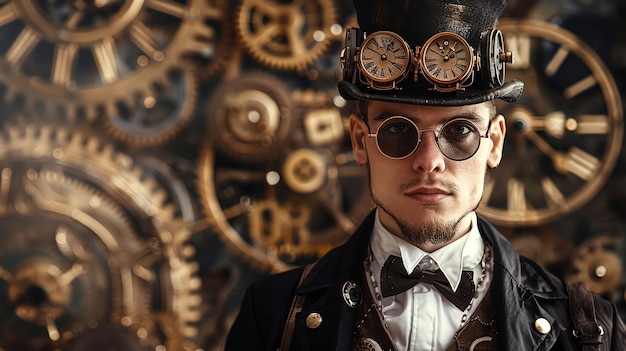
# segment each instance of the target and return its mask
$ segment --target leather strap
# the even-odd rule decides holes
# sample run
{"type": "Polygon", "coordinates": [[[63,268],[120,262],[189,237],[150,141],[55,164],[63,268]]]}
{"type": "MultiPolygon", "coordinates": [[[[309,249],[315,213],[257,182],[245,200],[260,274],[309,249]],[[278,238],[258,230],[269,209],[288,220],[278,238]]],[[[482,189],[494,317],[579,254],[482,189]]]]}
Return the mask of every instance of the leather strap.
{"type": "Polygon", "coordinates": [[[566,282],[566,285],[569,297],[569,301],[570,313],[573,325],[572,333],[582,351],[595,351],[600,350],[600,344],[603,343],[603,337],[604,331],[602,326],[598,325],[592,293],[581,283],[566,282]]]}
{"type": "MultiPolygon", "coordinates": [[[[301,311],[304,301],[305,296],[296,294],[293,298],[287,322],[284,329],[280,348],[276,351],[289,351],[290,346],[293,333],[295,326],[296,315],[301,311]]],[[[299,288],[305,278],[311,270],[316,262],[306,265],[299,280],[298,286],[299,288]]]]}

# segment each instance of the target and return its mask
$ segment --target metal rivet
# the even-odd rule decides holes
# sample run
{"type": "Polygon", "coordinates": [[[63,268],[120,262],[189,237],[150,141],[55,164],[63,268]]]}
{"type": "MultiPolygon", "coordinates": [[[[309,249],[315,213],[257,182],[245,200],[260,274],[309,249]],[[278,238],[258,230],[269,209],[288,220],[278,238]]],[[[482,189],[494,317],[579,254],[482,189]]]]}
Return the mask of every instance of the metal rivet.
{"type": "Polygon", "coordinates": [[[318,313],[313,313],[309,314],[306,319],[306,324],[308,328],[313,329],[317,328],[321,325],[322,321],[322,316],[318,313]]]}
{"type": "Polygon", "coordinates": [[[544,318],[539,318],[535,320],[534,326],[537,331],[542,334],[546,334],[550,332],[551,328],[549,321],[544,318]]]}

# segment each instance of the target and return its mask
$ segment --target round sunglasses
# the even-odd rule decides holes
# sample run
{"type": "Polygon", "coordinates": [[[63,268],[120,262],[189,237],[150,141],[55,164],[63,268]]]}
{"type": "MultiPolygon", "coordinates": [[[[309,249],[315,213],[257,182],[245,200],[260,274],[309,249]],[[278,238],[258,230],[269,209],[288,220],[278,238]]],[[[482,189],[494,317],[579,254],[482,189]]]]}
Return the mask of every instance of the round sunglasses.
{"type": "Polygon", "coordinates": [[[481,138],[488,138],[491,122],[490,120],[484,136],[480,134],[480,132],[475,124],[467,118],[459,118],[453,119],[435,128],[420,130],[414,122],[408,118],[403,116],[393,116],[383,121],[378,127],[376,133],[368,133],[367,137],[376,138],[378,148],[383,154],[392,159],[403,159],[409,156],[415,152],[422,140],[422,134],[427,131],[433,131],[435,135],[435,141],[438,148],[443,155],[452,160],[457,161],[465,160],[471,158],[477,151],[480,145],[481,138]]]}

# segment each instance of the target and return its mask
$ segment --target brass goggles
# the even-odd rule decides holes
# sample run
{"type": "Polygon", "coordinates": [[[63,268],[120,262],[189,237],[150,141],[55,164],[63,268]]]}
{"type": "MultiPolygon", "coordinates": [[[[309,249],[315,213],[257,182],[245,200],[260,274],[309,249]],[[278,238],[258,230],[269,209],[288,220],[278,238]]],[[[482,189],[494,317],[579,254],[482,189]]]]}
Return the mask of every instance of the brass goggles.
{"type": "Polygon", "coordinates": [[[420,130],[414,122],[407,117],[399,116],[393,116],[383,121],[378,127],[376,133],[368,133],[367,136],[376,139],[378,149],[385,155],[392,159],[403,159],[414,153],[421,143],[423,132],[430,131],[434,132],[436,144],[441,153],[450,160],[461,161],[471,158],[477,151],[480,145],[481,138],[488,138],[491,123],[491,119],[484,137],[476,126],[470,119],[460,118],[453,119],[435,128],[420,130]]]}

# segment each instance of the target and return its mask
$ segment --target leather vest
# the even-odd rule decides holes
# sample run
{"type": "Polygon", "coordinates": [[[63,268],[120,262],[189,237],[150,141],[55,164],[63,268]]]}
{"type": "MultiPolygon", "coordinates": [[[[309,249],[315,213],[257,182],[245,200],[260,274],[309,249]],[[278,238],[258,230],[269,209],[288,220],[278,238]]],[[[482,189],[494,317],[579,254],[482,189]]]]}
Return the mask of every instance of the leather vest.
{"type": "MultiPolygon", "coordinates": [[[[463,326],[458,331],[446,351],[493,351],[498,350],[498,343],[495,306],[492,302],[492,287],[490,286],[485,296],[476,310],[463,326]]],[[[384,320],[378,307],[368,287],[367,278],[364,273],[362,280],[362,285],[368,291],[362,294],[363,299],[357,310],[352,343],[352,351],[398,351],[388,330],[384,325],[384,320]]]]}

